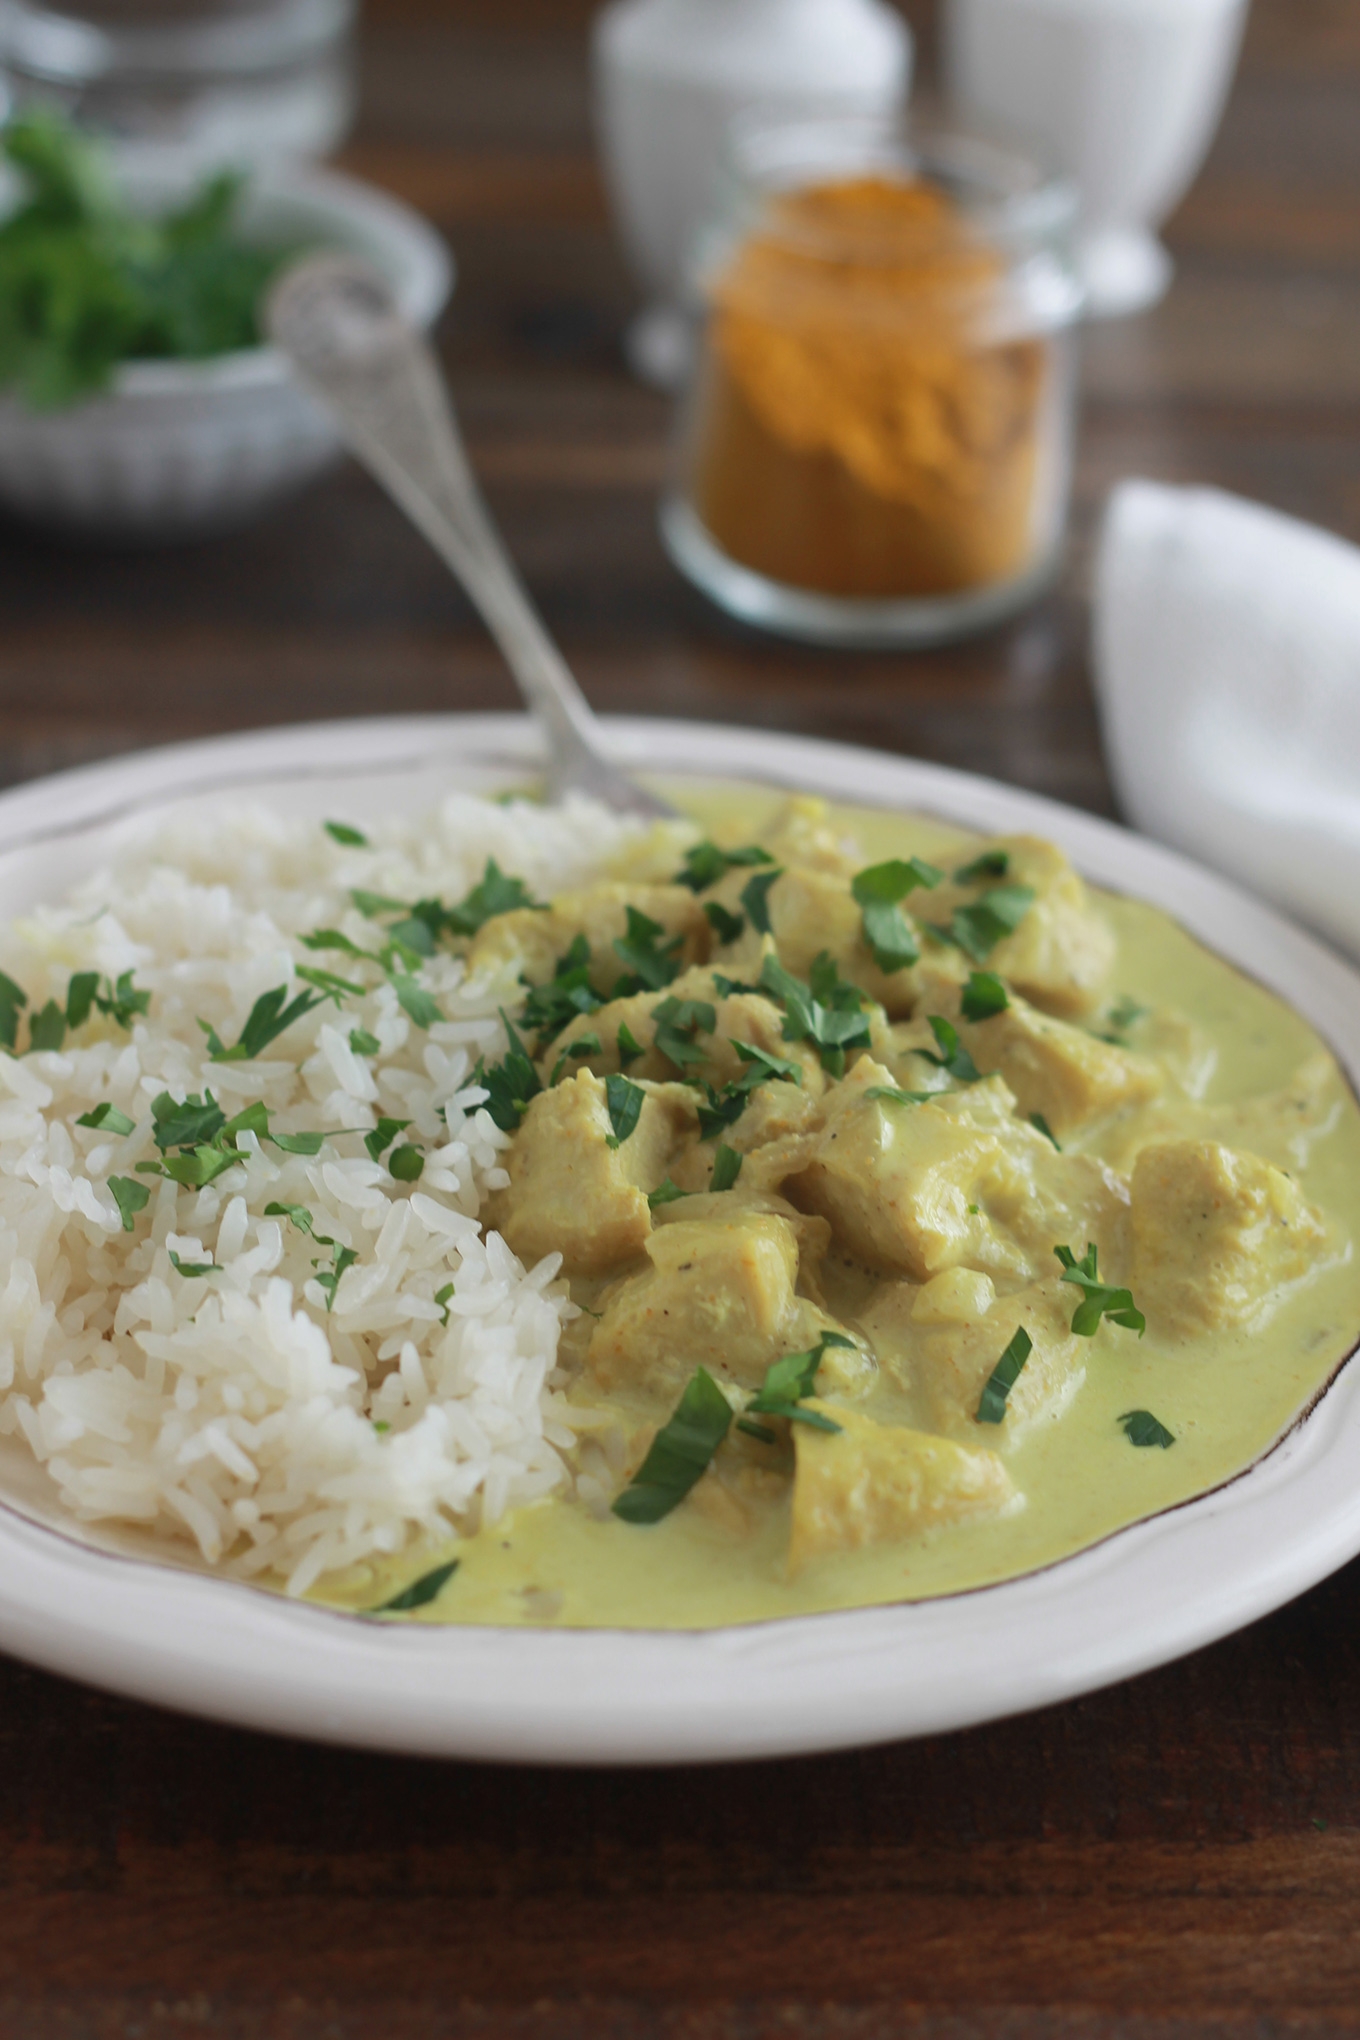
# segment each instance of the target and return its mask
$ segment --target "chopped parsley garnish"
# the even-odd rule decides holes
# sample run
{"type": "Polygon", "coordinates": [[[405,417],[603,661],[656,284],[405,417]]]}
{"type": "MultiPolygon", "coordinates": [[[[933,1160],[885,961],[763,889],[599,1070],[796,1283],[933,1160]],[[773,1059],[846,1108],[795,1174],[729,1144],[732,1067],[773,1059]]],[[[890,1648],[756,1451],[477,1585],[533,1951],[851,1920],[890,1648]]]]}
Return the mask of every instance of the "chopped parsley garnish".
{"type": "Polygon", "coordinates": [[[717,1193],[726,1192],[734,1186],[740,1175],[744,1158],[741,1153],[724,1144],[717,1147],[708,1190],[717,1193]]]}
{"type": "Polygon", "coordinates": [[[629,973],[615,982],[611,997],[616,998],[662,989],[680,973],[678,953],[683,947],[683,935],[667,938],[663,926],[630,905],[626,910],[626,933],[611,944],[615,952],[629,973]]]}
{"type": "Polygon", "coordinates": [[[406,1588],[386,1601],[365,1612],[372,1614],[401,1613],[413,1611],[434,1601],[459,1567],[460,1561],[455,1559],[427,1572],[406,1588]]]}
{"type": "Polygon", "coordinates": [[[211,1093],[205,1090],[204,1095],[192,1094],[178,1104],[167,1090],[159,1094],[152,1104],[153,1138],[163,1154],[173,1148],[192,1148],[212,1141],[226,1124],[226,1116],[211,1093]]]}
{"type": "Polygon", "coordinates": [[[864,996],[856,986],[840,978],[830,954],[823,950],[814,962],[807,987],[785,970],[774,957],[765,957],[758,989],[784,1007],[785,1017],[782,1034],[786,1041],[810,1040],[817,1048],[824,1068],[837,1079],[844,1074],[847,1048],[869,1046],[871,1035],[869,1018],[864,1009],[864,996]]]}
{"type": "Polygon", "coordinates": [[[1108,1316],[1112,1323],[1137,1332],[1141,1338],[1146,1328],[1145,1316],[1136,1307],[1130,1291],[1101,1283],[1098,1277],[1098,1252],[1095,1244],[1088,1243],[1087,1250],[1079,1262],[1068,1246],[1056,1246],[1054,1251],[1064,1270],[1061,1280],[1081,1288],[1083,1295],[1072,1320],[1071,1331],[1078,1336],[1094,1337],[1103,1316],[1108,1316]]]}
{"type": "Polygon", "coordinates": [[[576,1019],[596,1011],[604,1002],[592,987],[589,976],[590,946],[584,935],[577,934],[564,955],[557,959],[552,980],[546,984],[530,988],[521,1013],[523,1027],[537,1032],[539,1053],[566,1026],[576,1019]]]}
{"type": "Polygon", "coordinates": [[[458,905],[448,911],[446,918],[448,926],[456,933],[467,936],[475,934],[491,918],[516,910],[546,910],[541,903],[535,901],[521,880],[502,873],[493,859],[488,859],[481,880],[458,905]]]}
{"type": "Polygon", "coordinates": [[[975,1419],[979,1423],[999,1424],[1004,1420],[1008,1398],[1032,1351],[1032,1338],[1022,1326],[1017,1329],[997,1363],[982,1392],[975,1419]]]}
{"type": "Polygon", "coordinates": [[[672,882],[687,886],[696,893],[708,890],[722,879],[730,869],[774,863],[772,855],[758,846],[751,845],[731,851],[724,851],[711,841],[706,840],[686,850],[683,869],[676,874],[672,882]]]}
{"type": "Polygon", "coordinates": [[[223,1272],[221,1265],[211,1261],[199,1263],[190,1263],[182,1261],[172,1249],[169,1257],[178,1274],[187,1279],[203,1278],[213,1273],[223,1272]]]}
{"type": "Polygon", "coordinates": [[[732,1424],[732,1411],[715,1379],[700,1365],[690,1379],[670,1420],[658,1431],[639,1470],[612,1505],[614,1514],[630,1524],[652,1524],[664,1518],[681,1502],[705,1472],[732,1424]]]}
{"type": "Polygon", "coordinates": [[[332,1266],[314,1277],[326,1300],[326,1310],[329,1315],[333,1309],[339,1283],[345,1271],[357,1261],[357,1249],[339,1246],[335,1241],[324,1236],[313,1235],[318,1244],[332,1246],[335,1250],[332,1266]]]}
{"type": "Polygon", "coordinates": [[[681,1189],[667,1176],[658,1187],[648,1195],[649,1208],[653,1210],[692,1194],[681,1189]]]}
{"type": "Polygon", "coordinates": [[[893,859],[864,869],[853,878],[851,892],[862,910],[862,936],[879,969],[888,976],[918,961],[920,953],[915,931],[897,904],[918,886],[932,888],[941,882],[942,872],[915,856],[909,860],[893,859]]]}
{"type": "Polygon", "coordinates": [[[630,1137],[638,1124],[645,1095],[640,1086],[621,1074],[611,1074],[605,1078],[606,1103],[613,1131],[606,1144],[615,1149],[630,1137]]]}
{"type": "Polygon", "coordinates": [[[425,1165],[425,1158],[422,1151],[408,1143],[397,1147],[391,1154],[388,1164],[390,1173],[395,1180],[409,1183],[420,1179],[425,1165]]]}
{"type": "Polygon", "coordinates": [[[698,1107],[698,1120],[701,1140],[709,1140],[736,1123],[746,1108],[752,1086],[743,1079],[723,1087],[720,1092],[711,1086],[705,1086],[708,1103],[698,1107]]]}
{"type": "Polygon", "coordinates": [[[442,1020],[443,1016],[437,1001],[412,975],[391,971],[389,980],[403,1009],[416,1026],[427,1030],[442,1020]]]}
{"type": "Polygon", "coordinates": [[[1003,850],[989,850],[954,871],[953,877],[956,884],[977,884],[986,878],[998,878],[1006,876],[1010,863],[1010,853],[1003,850]]]}
{"type": "Polygon", "coordinates": [[[0,971],[0,1044],[12,1051],[16,1045],[19,1015],[28,1004],[28,995],[18,984],[0,971]]]}
{"type": "Polygon", "coordinates": [[[1123,1428],[1128,1441],[1136,1447],[1169,1449],[1176,1441],[1175,1436],[1149,1411],[1137,1410],[1121,1414],[1117,1421],[1123,1428]]]}
{"type": "Polygon", "coordinates": [[[568,1045],[565,1054],[572,1059],[580,1060],[602,1053],[602,1044],[599,1035],[595,1033],[588,1033],[574,1038],[568,1045]]]}
{"type": "Polygon", "coordinates": [[[759,934],[770,935],[772,931],[769,913],[768,896],[773,885],[784,875],[782,868],[775,867],[756,874],[747,883],[740,895],[740,899],[752,926],[759,934]]]}
{"type": "Polygon", "coordinates": [[[796,1421],[823,1432],[839,1434],[843,1428],[821,1413],[800,1409],[800,1403],[815,1393],[815,1378],[827,1350],[836,1347],[854,1350],[854,1341],[841,1333],[823,1331],[815,1348],[783,1356],[767,1370],[762,1387],[747,1405],[747,1415],[769,1415],[796,1421]]]}
{"type": "Polygon", "coordinates": [[[377,1038],[365,1029],[357,1027],[350,1031],[348,1039],[351,1050],[356,1054],[370,1057],[381,1053],[381,1045],[377,1038]]]}
{"type": "Polygon", "coordinates": [[[957,1030],[951,1022],[941,1016],[930,1015],[928,1022],[937,1044],[938,1052],[934,1053],[923,1049],[916,1051],[925,1060],[934,1064],[960,1083],[980,1082],[981,1075],[970,1053],[961,1044],[957,1030]]]}
{"type": "Polygon", "coordinates": [[[123,1231],[131,1233],[134,1229],[134,1216],[145,1208],[150,1198],[150,1190],[132,1178],[112,1175],[108,1180],[108,1186],[113,1196],[121,1216],[123,1231]]]}
{"type": "Polygon", "coordinates": [[[218,1062],[231,1062],[255,1059],[288,1028],[324,1002],[322,996],[310,990],[298,994],[291,1002],[287,1002],[287,986],[281,985],[262,994],[255,1002],[235,1046],[227,1047],[210,1025],[200,1019],[198,1023],[207,1036],[211,1060],[218,1062]]]}
{"type": "Polygon", "coordinates": [[[80,972],[72,975],[68,985],[66,1008],[67,1024],[73,1031],[85,1023],[93,1006],[99,983],[98,974],[93,972],[80,972]]]}
{"type": "Polygon", "coordinates": [[[744,916],[731,912],[718,901],[704,902],[703,911],[720,944],[726,945],[736,941],[745,927],[744,916]]]}
{"type": "Polygon", "coordinates": [[[867,1088],[863,1095],[866,1099],[904,1105],[916,1105],[934,1101],[939,1094],[931,1092],[914,1092],[891,1086],[875,1086],[867,1088]]]}
{"type": "Polygon", "coordinates": [[[328,819],[323,825],[326,832],[336,843],[344,847],[370,847],[368,838],[359,830],[351,825],[328,819]]]}
{"type": "Polygon", "coordinates": [[[802,1072],[797,1062],[762,1049],[753,1043],[734,1039],[732,1045],[740,1059],[751,1066],[746,1075],[737,1082],[748,1089],[759,1083],[774,1080],[788,1081],[801,1085],[802,1072]]]}
{"type": "Polygon", "coordinates": [[[435,1292],[433,1300],[436,1306],[440,1307],[441,1313],[441,1326],[447,1327],[449,1320],[449,1303],[455,1293],[455,1283],[451,1280],[435,1292]]]}
{"type": "Polygon", "coordinates": [[[472,1083],[487,1090],[486,1110],[496,1125],[503,1131],[514,1132],[518,1127],[529,1102],[542,1091],[543,1087],[537,1071],[513,1025],[502,1009],[500,1016],[509,1042],[508,1052],[500,1063],[489,1066],[480,1059],[472,1077],[472,1083]]]}
{"type": "Polygon", "coordinates": [[[100,1012],[130,1032],[134,1018],[140,1015],[145,1016],[150,1009],[151,991],[136,988],[133,982],[133,973],[127,970],[118,977],[116,984],[107,979],[102,980],[109,989],[96,995],[94,1003],[100,1012]]]}
{"type": "Polygon", "coordinates": [[[105,1130],[115,1135],[124,1136],[135,1130],[135,1122],[120,1110],[107,1101],[103,1101],[75,1121],[78,1126],[105,1130]]]}
{"type": "Polygon", "coordinates": [[[744,982],[714,971],[712,975],[715,988],[721,997],[725,998],[737,995],[752,995],[767,996],[760,985],[744,982]]]}
{"type": "Polygon", "coordinates": [[[1125,994],[1111,1007],[1107,1016],[1111,1031],[1102,1037],[1114,1045],[1124,1045],[1131,1030],[1141,1018],[1145,1017],[1150,1009],[1140,1004],[1125,994]]]}
{"type": "MultiPolygon", "coordinates": [[[[261,1135],[285,1152],[306,1156],[316,1156],[329,1135],[322,1132],[305,1132],[289,1134],[270,1131],[261,1135]]],[[[227,1132],[233,1128],[237,1122],[229,1122],[227,1132]]]]}
{"type": "Polygon", "coordinates": [[[274,1201],[267,1204],[264,1209],[264,1216],[285,1216],[300,1230],[309,1236],[315,1237],[313,1229],[313,1216],[309,1209],[297,1203],[287,1203],[274,1201]]]}
{"type": "Polygon", "coordinates": [[[710,1060],[708,1051],[698,1046],[695,1036],[700,1032],[712,1035],[716,1027],[716,1011],[713,1003],[696,1000],[681,1000],[671,995],[653,1010],[654,1046],[681,1069],[690,1064],[701,1064],[710,1060]]]}
{"type": "Polygon", "coordinates": [[[29,1052],[58,1051],[62,1047],[67,1029],[65,1013],[55,1000],[49,1000],[40,1011],[33,1013],[30,1020],[30,1033],[29,1052]]]}
{"type": "Polygon", "coordinates": [[[364,1135],[364,1145],[373,1162],[379,1162],[384,1152],[411,1123],[410,1119],[400,1119],[388,1117],[380,1117],[375,1128],[364,1135]]]}
{"type": "Polygon", "coordinates": [[[984,1021],[1008,1009],[1010,1002],[1006,988],[1001,979],[993,973],[975,971],[970,976],[961,996],[961,1009],[964,1018],[971,1022],[984,1021]]]}
{"type": "Polygon", "coordinates": [[[626,1068],[629,1063],[642,1057],[646,1052],[633,1035],[626,1023],[621,1023],[617,1031],[616,1042],[618,1056],[621,1066],[626,1068]]]}
{"type": "Polygon", "coordinates": [[[958,908],[953,913],[948,930],[936,930],[951,940],[975,962],[985,962],[997,944],[1015,931],[1036,898],[1034,890],[1026,885],[992,888],[971,905],[958,908]]]}
{"type": "Polygon", "coordinates": [[[1029,1114],[1029,1123],[1042,1135],[1048,1140],[1057,1152],[1062,1153],[1061,1146],[1044,1115],[1038,1112],[1029,1114]]]}

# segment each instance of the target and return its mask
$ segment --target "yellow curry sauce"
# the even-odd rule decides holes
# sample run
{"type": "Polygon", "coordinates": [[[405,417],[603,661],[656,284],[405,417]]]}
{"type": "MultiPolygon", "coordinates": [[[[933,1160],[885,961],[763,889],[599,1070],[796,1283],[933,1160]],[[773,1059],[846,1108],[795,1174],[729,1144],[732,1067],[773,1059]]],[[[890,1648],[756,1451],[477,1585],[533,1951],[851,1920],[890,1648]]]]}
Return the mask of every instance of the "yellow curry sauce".
{"type": "MultiPolygon", "coordinates": [[[[544,1500],[447,1549],[457,1573],[412,1619],[505,1625],[702,1627],[947,1594],[1025,1574],[1233,1477],[1262,1454],[1333,1375],[1360,1335],[1360,1109],[1329,1053],[1302,1018],[1147,905],[1085,890],[1057,851],[1030,838],[978,839],[922,817],[783,804],[763,790],[686,790],[678,798],[716,843],[768,847],[783,875],[765,893],[771,936],[749,924],[725,948],[697,930],[690,908],[712,902],[734,917],[757,866],[742,865],[673,903],[684,944],[705,958],[674,982],[682,995],[712,1001],[718,1020],[709,1065],[659,1062],[647,1018],[671,987],[626,1002],[647,1114],[606,1163],[689,1193],[649,1210],[589,1200],[609,1129],[600,1077],[618,1069],[613,1005],[582,1016],[549,1045],[539,1067],[560,1080],[527,1110],[511,1151],[511,1187],[486,1216],[528,1261],[547,1249],[541,1227],[558,1227],[582,1313],[562,1342],[573,1400],[597,1427],[577,1496],[544,1500]],[[698,1484],[658,1522],[633,1524],[610,1512],[698,1364],[709,1369],[740,1416],[771,1362],[833,1328],[852,1344],[824,1348],[809,1409],[840,1430],[757,1417],[761,1437],[732,1429],[698,1484]],[[1013,931],[981,957],[923,936],[919,963],[884,972],[866,943],[851,882],[865,866],[917,856],[940,866],[945,880],[901,899],[917,931],[1009,884],[1034,894],[1013,931]],[[712,973],[749,985],[771,949],[801,979],[824,947],[872,999],[870,1047],[851,1049],[839,1083],[819,1067],[816,1046],[763,1035],[750,995],[713,986],[712,973]],[[685,1076],[722,1077],[741,1032],[798,1063],[802,1081],[762,1084],[730,1127],[701,1142],[685,1076]],[[1083,1290],[1063,1281],[1053,1247],[1099,1245],[1099,1280],[1131,1288],[1146,1335],[1103,1319],[1092,1338],[1069,1330],[1083,1290]],[[1020,1326],[1032,1345],[995,1424],[976,1420],[982,1389],[1020,1326]],[[975,974],[1003,980],[1006,1012],[969,1022],[960,1000],[975,974]],[[931,1015],[947,1020],[982,1080],[945,1070],[931,1015]],[[722,1195],[703,1194],[720,1143],[743,1153],[740,1176],[722,1195]],[[1151,1412],[1175,1443],[1136,1447],[1120,1419],[1151,1412]],[[727,1350],[702,1332],[730,1276],[727,1350]],[[528,1185],[572,1157],[555,1204],[528,1185]],[[793,1265],[786,1294],[749,1296],[752,1255],[776,1290],[793,1265]]],[[[608,906],[559,903],[533,927],[488,923],[474,945],[473,968],[519,943],[530,982],[549,979],[565,931],[623,917],[617,885],[608,906]]],[[[442,1555],[331,1580],[315,1599],[368,1610],[442,1555]]],[[[654,868],[634,898],[665,919],[654,868]]]]}

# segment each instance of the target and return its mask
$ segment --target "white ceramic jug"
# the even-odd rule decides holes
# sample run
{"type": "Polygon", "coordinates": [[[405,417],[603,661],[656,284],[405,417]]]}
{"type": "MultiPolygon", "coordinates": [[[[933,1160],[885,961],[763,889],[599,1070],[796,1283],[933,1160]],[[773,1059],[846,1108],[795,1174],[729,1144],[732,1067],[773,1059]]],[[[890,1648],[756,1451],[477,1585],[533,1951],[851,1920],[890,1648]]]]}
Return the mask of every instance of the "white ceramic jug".
{"type": "Polygon", "coordinates": [[[890,116],[905,99],[911,68],[911,37],[902,18],[881,0],[613,0],[597,18],[593,42],[596,122],[610,198],[626,251],[650,302],[627,336],[630,360],[638,374],[666,385],[681,379],[687,358],[688,324],[681,309],[688,256],[710,206],[714,179],[732,119],[747,105],[794,112],[803,106],[890,116]]]}
{"type": "Polygon", "coordinates": [[[1234,70],[1249,0],[945,0],[945,63],[951,91],[965,109],[1041,147],[1078,186],[1081,204],[1079,256],[1091,314],[1110,315],[1138,310],[1158,300],[1169,284],[1173,264],[1154,231],[1182,198],[1203,162],[1221,116],[1234,70]]]}

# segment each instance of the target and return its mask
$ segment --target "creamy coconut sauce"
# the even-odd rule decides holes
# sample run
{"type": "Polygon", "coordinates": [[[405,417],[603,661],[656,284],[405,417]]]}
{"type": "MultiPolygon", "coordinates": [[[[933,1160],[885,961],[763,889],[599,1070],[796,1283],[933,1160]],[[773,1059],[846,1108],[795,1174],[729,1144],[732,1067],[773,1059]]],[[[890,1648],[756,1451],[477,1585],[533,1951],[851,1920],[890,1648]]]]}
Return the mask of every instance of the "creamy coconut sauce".
{"type": "MultiPolygon", "coordinates": [[[[1042,1568],[1233,1478],[1265,1453],[1337,1372],[1360,1336],[1360,1109],[1332,1060],[1305,1107],[1281,1096],[1304,1064],[1326,1051],[1313,1030],[1281,1000],[1210,953],[1161,912],[1130,899],[1097,895],[1119,942],[1110,989],[1155,1010],[1161,1040],[1198,1072],[1202,1096],[1177,1106],[1166,1137],[1204,1134],[1265,1156],[1292,1175],[1329,1224],[1328,1251],[1308,1277],[1288,1291],[1261,1325],[1178,1339],[1102,1325],[1084,1356],[1084,1375],[1065,1409],[1012,1434],[1003,1422],[978,1440],[1002,1455],[1024,1503],[988,1520],[951,1523],[902,1540],[812,1560],[790,1577],[788,1484],[742,1535],[703,1499],[703,1485],[662,1521],[646,1527],[592,1515],[575,1501],[547,1500],[448,1550],[460,1567],[437,1601],[410,1619],[456,1623],[671,1628],[709,1627],[958,1593],[1042,1568]],[[1152,1410],[1176,1437],[1171,1449],[1134,1449],[1117,1420],[1133,1409],[1152,1410]]],[[[962,834],[928,819],[839,808],[832,819],[857,839],[866,862],[915,854],[945,862],[962,834]]],[[[777,801],[765,791],[695,792],[678,796],[705,829],[755,841],[777,801]]],[[[374,1567],[317,1596],[332,1605],[364,1609],[408,1583],[417,1571],[409,1556],[387,1573],[374,1567]]],[[[862,1407],[885,1424],[917,1421],[909,1392],[891,1383],[891,1340],[878,1342],[884,1380],[862,1407]]],[[[827,1268],[827,1304],[851,1321],[871,1285],[855,1271],[827,1268]]],[[[1102,1155],[1099,1133],[1080,1146],[1102,1155]]],[[[591,1285],[577,1285],[578,1301],[590,1301],[591,1285]]]]}

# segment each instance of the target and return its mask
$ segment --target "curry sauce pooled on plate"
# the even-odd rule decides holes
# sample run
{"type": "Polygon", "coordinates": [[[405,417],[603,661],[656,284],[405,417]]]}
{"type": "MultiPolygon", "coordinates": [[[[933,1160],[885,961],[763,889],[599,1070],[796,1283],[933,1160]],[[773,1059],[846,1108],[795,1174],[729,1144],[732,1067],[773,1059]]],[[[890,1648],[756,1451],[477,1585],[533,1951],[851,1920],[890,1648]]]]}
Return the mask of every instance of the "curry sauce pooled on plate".
{"type": "Polygon", "coordinates": [[[578,1308],[559,1349],[579,1436],[574,1497],[549,1499],[461,1545],[457,1577],[428,1612],[448,1620],[692,1626],[939,1593],[1022,1573],[1230,1476],[1266,1447],[1348,1352],[1360,1327],[1360,1287],[1350,1250],[1360,1184],[1360,1118],[1333,1062],[1303,1021],[1147,906],[1091,895],[1056,847],[1028,836],[976,841],[906,818],[854,816],[859,843],[817,801],[795,801],[750,837],[729,799],[669,883],[616,881],[488,920],[468,948],[469,973],[522,983],[506,1057],[482,1071],[493,1114],[513,1136],[487,1217],[526,1265],[559,1252],[578,1308]]]}

